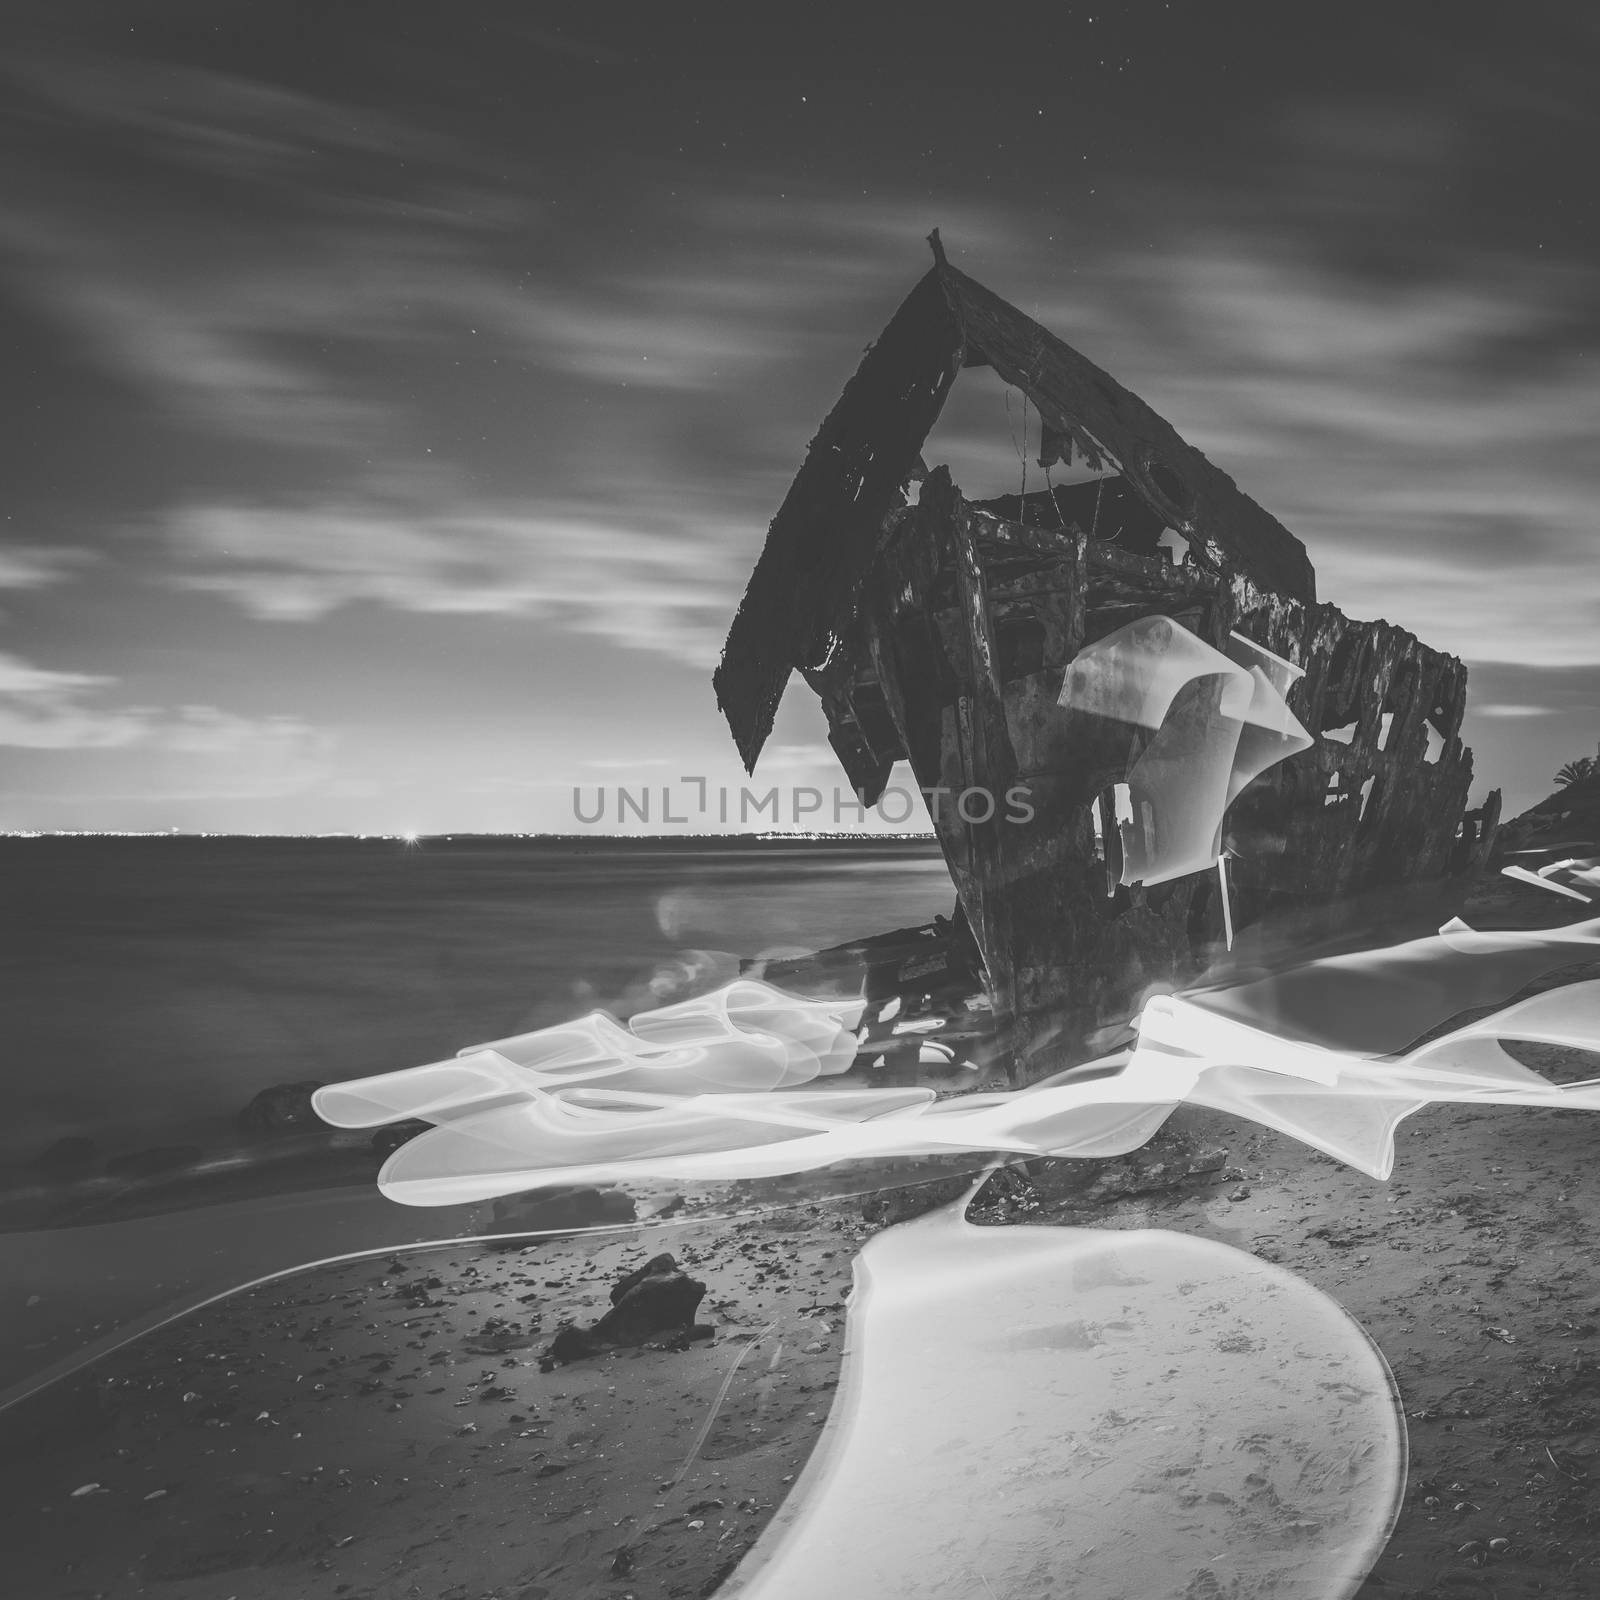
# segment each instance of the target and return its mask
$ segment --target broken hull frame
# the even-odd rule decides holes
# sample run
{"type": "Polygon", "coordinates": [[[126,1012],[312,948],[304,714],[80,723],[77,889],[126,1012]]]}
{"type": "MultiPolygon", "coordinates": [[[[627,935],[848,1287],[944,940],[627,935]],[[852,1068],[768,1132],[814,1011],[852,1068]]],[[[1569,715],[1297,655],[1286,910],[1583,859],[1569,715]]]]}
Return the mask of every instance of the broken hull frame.
{"type": "Polygon", "coordinates": [[[1151,991],[1201,973],[1232,931],[1322,908],[1332,927],[1365,889],[1433,883],[1483,862],[1493,843],[1500,797],[1467,815],[1472,758],[1460,742],[1466,668],[1386,623],[1356,623],[1316,599],[1315,574],[1302,543],[1112,376],[949,263],[934,232],[934,267],[903,302],[823,423],[772,525],[713,679],[746,769],[753,771],[790,674],[798,669],[823,703],[833,747],[863,801],[875,802],[900,758],[935,799],[932,820],[958,894],[958,931],[976,941],[996,1019],[1008,1020],[1012,1081],[1030,1082],[1090,1057],[1151,991]],[[1108,795],[1141,752],[1138,732],[1061,709],[1065,668],[1082,648],[1151,614],[1167,615],[1219,651],[1233,632],[1303,670],[1287,701],[1315,741],[1244,788],[1226,814],[1227,887],[1215,871],[1152,885],[1120,885],[1119,821],[1108,795]],[[930,475],[919,453],[960,371],[985,365],[1020,391],[1041,420],[1041,464],[1083,465],[1117,486],[1119,539],[1100,539],[1100,490],[1090,517],[1064,511],[1083,486],[981,506],[966,503],[944,469],[930,475]],[[991,798],[992,816],[972,821],[949,800],[974,790],[991,798]],[[1007,801],[1020,785],[1033,815],[1022,821],[1007,801]]]}
{"type": "Polygon", "coordinates": [[[1473,760],[1459,738],[1467,675],[1461,663],[1387,624],[1354,622],[1329,605],[1308,605],[1256,588],[1247,578],[1179,566],[1088,539],[1080,530],[1011,523],[968,504],[941,471],[930,478],[918,504],[892,516],[852,626],[826,666],[804,673],[827,715],[833,747],[867,803],[877,800],[895,760],[906,758],[922,790],[935,792],[934,828],[983,962],[997,1015],[1011,1019],[1012,1081],[1030,1082],[1094,1055],[1153,987],[1183,984],[1214,966],[1224,941],[1223,893],[1213,873],[1151,886],[1119,884],[1118,830],[1110,792],[1137,757],[1137,731],[1063,710],[1059,703],[1066,668],[1079,651],[1140,616],[1168,615],[1220,651],[1233,631],[1305,669],[1288,694],[1293,711],[1313,734],[1349,726],[1348,743],[1322,739],[1258,777],[1229,808],[1224,832],[1233,928],[1242,931],[1266,915],[1325,909],[1316,930],[1326,933],[1365,891],[1442,879],[1482,864],[1493,840],[1498,801],[1467,815],[1473,760]],[[1026,794],[1026,808],[998,806],[989,821],[969,821],[954,799],[973,790],[982,795],[1026,794]]]}

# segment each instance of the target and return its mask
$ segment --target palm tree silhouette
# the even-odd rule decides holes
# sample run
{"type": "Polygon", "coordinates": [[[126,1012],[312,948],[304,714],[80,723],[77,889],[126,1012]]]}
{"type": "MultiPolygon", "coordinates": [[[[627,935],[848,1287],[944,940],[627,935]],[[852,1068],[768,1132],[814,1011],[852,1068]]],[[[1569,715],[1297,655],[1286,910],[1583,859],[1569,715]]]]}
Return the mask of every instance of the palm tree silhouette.
{"type": "Polygon", "coordinates": [[[1567,786],[1592,777],[1600,770],[1600,764],[1595,756],[1584,756],[1565,763],[1556,773],[1556,781],[1559,786],[1567,786]]]}

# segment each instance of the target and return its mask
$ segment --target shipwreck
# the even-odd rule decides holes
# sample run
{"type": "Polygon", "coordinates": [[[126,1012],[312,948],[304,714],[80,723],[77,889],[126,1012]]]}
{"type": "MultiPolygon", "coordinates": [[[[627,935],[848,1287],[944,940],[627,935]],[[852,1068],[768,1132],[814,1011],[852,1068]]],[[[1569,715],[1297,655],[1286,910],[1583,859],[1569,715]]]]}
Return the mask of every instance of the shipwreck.
{"type": "MultiPolygon", "coordinates": [[[[975,973],[1001,1026],[1010,1081],[1027,1083],[1091,1057],[1154,984],[1183,984],[1204,973],[1241,931],[1269,916],[1349,903],[1365,891],[1456,878],[1485,861],[1498,823],[1499,793],[1469,813],[1472,755],[1459,738],[1467,685],[1464,665],[1387,622],[1355,622],[1317,599],[1314,569],[1302,543],[1129,389],[947,260],[935,231],[933,267],[907,296],[824,421],[772,524],[715,673],[715,690],[747,770],[754,771],[790,675],[797,670],[822,703],[833,749],[864,804],[875,804],[902,759],[923,791],[958,900],[931,965],[952,982],[975,973]],[[1044,489],[973,502],[921,452],[958,375],[987,365],[1038,414],[1044,489]],[[1135,688],[1153,716],[1128,709],[1135,688]]],[[[909,957],[930,969],[926,946],[909,957]]]]}

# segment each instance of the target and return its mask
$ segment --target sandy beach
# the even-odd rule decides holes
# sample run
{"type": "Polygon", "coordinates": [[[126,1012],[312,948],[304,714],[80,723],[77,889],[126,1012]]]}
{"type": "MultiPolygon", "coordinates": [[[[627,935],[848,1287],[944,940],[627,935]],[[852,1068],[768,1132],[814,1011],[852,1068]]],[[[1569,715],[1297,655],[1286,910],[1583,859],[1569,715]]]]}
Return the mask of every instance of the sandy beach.
{"type": "MultiPolygon", "coordinates": [[[[131,1346],[0,1418],[10,1593],[40,1597],[446,1597],[477,1600],[711,1595],[770,1517],[816,1440],[838,1377],[852,1257],[876,1226],[948,1195],[948,1184],[879,1201],[834,1201],[734,1223],[688,1223],[603,1239],[575,1237],[510,1248],[454,1247],[318,1270],[233,1300],[131,1346]],[[663,1248],[709,1287],[699,1315],[717,1334],[687,1347],[623,1350],[541,1373],[537,1356],[561,1320],[592,1321],[617,1276],[663,1248]]],[[[1596,1203],[1591,1124],[1579,1114],[1450,1108],[1425,1111],[1403,1126],[1395,1178],[1382,1185],[1275,1134],[1188,1109],[1174,1118],[1179,1144],[1228,1154],[1227,1164],[1172,1188],[1096,1199],[1080,1164],[1052,1163],[997,1175],[970,1214],[995,1224],[1171,1229],[1210,1237],[1279,1262],[1338,1299],[1379,1342],[1399,1382],[1412,1443],[1404,1506],[1390,1543],[1362,1593],[1415,1600],[1444,1595],[1587,1596],[1600,1584],[1600,1521],[1593,1512],[1594,1423],[1600,1408],[1600,1280],[1589,1222],[1596,1203]]]]}
{"type": "MultiPolygon", "coordinates": [[[[759,1216],[693,1216],[602,1234],[407,1249],[296,1273],[224,1300],[127,1344],[0,1414],[0,1546],[7,1554],[2,1592],[34,1600],[258,1600],[291,1595],[312,1600],[673,1600],[716,1593],[783,1501],[826,1422],[846,1351],[853,1261],[873,1232],[955,1199],[959,1178],[840,1199],[838,1176],[774,1185],[759,1216]],[[561,1325],[593,1323],[618,1278],[662,1250],[707,1288],[697,1314],[712,1336],[615,1350],[542,1371],[540,1357],[561,1325]]],[[[1600,1590],[1600,1517],[1594,1501],[1600,1395],[1600,1273],[1590,1220],[1598,1208],[1591,1118],[1580,1112],[1435,1106],[1401,1124],[1394,1178],[1381,1184],[1276,1133],[1211,1112],[1183,1107],[1151,1148],[1116,1163],[1036,1162],[997,1172],[967,1214],[979,1224],[1169,1230],[1213,1239],[1280,1264],[1340,1302],[1377,1342],[1395,1372],[1411,1441],[1403,1508],[1362,1597],[1587,1596],[1600,1590]]],[[[1511,923],[1554,920],[1545,898],[1491,883],[1469,913],[1511,923]]],[[[1209,1551],[1171,1587],[1192,1600],[1247,1600],[1209,1551]]],[[[1546,1046],[1515,1046],[1522,1059],[1560,1081],[1595,1076],[1594,1057],[1546,1046]]],[[[1594,966],[1565,968],[1540,984],[1596,975],[1594,966]]]]}
{"type": "Polygon", "coordinates": [[[856,1206],[838,1203],[736,1224],[669,1226],[623,1237],[548,1241],[516,1249],[468,1245],[319,1270],[229,1301],[124,1350],[0,1418],[9,1592],[21,1595],[467,1595],[565,1596],[705,1593],[737,1560],[783,1495],[821,1427],[837,1375],[852,1257],[867,1229],[856,1206]],[[612,1281],[662,1248],[709,1286],[701,1312],[718,1334],[682,1348],[625,1350],[541,1373],[536,1357],[562,1319],[590,1322],[604,1310],[612,1281]],[[700,1437],[712,1400],[732,1375],[712,1427],[700,1437]]]}

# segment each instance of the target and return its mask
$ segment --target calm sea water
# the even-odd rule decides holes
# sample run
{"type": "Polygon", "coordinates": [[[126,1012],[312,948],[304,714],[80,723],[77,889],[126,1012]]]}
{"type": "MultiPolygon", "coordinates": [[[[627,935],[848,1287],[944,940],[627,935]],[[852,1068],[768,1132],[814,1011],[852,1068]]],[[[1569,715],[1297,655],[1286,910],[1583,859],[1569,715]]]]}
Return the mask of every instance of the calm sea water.
{"type": "Polygon", "coordinates": [[[949,913],[954,891],[931,844],[906,843],[558,841],[480,838],[426,841],[154,838],[0,838],[0,1015],[5,1037],[0,1162],[8,1208],[0,1233],[0,1404],[138,1330],[240,1283],[334,1255],[480,1231],[487,1224],[469,1208],[411,1209],[382,1198],[364,1144],[350,1171],[282,1160],[282,1141],[241,1139],[236,1115],[260,1089],[282,1082],[349,1078],[436,1060],[476,1041],[552,1024],[601,1006],[622,1015],[725,982],[742,958],[812,949],[949,913]],[[192,1144],[218,1178],[149,1208],[98,1177],[122,1155],[192,1144]],[[35,1161],[56,1139],[92,1138],[93,1158],[71,1181],[35,1161]]]}
{"type": "Polygon", "coordinates": [[[709,988],[743,957],[813,948],[949,914],[954,891],[931,843],[731,842],[700,847],[678,842],[477,839],[450,840],[119,838],[0,838],[0,996],[6,1041],[0,1163],[24,1162],[63,1135],[88,1135],[107,1153],[186,1138],[209,1144],[258,1090],[281,1081],[346,1078],[435,1060],[477,1040],[554,1023],[601,1005],[624,1015],[681,991],[693,970],[709,988]]]}

